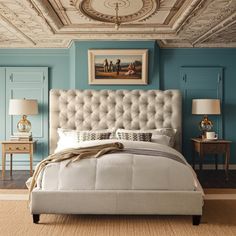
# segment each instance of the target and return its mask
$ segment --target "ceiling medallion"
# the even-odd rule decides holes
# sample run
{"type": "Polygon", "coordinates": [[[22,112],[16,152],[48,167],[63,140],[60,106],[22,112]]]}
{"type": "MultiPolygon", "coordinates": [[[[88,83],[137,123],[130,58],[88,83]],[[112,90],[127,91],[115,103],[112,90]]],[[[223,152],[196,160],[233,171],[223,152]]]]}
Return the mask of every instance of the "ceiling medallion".
{"type": "Polygon", "coordinates": [[[125,23],[138,21],[142,21],[148,18],[157,12],[159,5],[159,0],[83,0],[75,6],[83,15],[90,19],[102,22],[108,23],[112,23],[119,27],[119,25],[125,23]]]}

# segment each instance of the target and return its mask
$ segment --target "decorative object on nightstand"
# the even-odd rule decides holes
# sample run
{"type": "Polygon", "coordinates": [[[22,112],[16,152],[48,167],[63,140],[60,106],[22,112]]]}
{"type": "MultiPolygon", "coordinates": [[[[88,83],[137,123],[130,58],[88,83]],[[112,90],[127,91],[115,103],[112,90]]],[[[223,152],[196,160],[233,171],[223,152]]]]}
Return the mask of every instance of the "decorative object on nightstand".
{"type": "Polygon", "coordinates": [[[200,171],[202,171],[202,167],[204,156],[207,154],[214,154],[215,158],[215,162],[216,170],[218,169],[218,155],[220,154],[224,154],[225,162],[224,166],[225,168],[226,180],[228,180],[228,174],[230,155],[230,147],[231,141],[223,140],[209,140],[198,138],[193,138],[191,139],[192,145],[192,160],[193,170],[195,167],[195,153],[197,152],[199,155],[200,166],[200,171]]]}
{"type": "Polygon", "coordinates": [[[203,115],[203,119],[200,121],[199,125],[199,129],[201,130],[203,138],[204,136],[205,138],[207,132],[211,131],[213,127],[213,123],[212,121],[208,119],[208,115],[220,115],[221,113],[220,104],[220,100],[218,99],[193,99],[192,102],[192,114],[199,115],[203,115]]]}
{"type": "Polygon", "coordinates": [[[23,133],[24,131],[25,135],[25,136],[29,136],[29,133],[31,129],[31,124],[29,120],[27,120],[27,115],[34,115],[38,114],[38,105],[37,100],[31,99],[10,99],[9,104],[9,115],[22,115],[22,117],[20,121],[18,122],[17,127],[18,132],[23,133]]]}
{"type": "Polygon", "coordinates": [[[10,176],[12,176],[12,158],[13,154],[29,154],[30,158],[30,174],[32,177],[33,171],[33,154],[35,146],[37,141],[35,140],[33,141],[3,141],[2,144],[2,179],[6,178],[5,177],[5,172],[6,158],[6,154],[9,154],[10,156],[10,176]]]}

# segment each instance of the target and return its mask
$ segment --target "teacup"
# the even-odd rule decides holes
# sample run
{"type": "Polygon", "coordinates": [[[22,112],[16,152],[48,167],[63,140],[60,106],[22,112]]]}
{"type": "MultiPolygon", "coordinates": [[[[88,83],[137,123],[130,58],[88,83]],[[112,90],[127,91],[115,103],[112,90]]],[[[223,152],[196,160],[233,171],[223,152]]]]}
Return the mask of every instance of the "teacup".
{"type": "Polygon", "coordinates": [[[218,139],[218,134],[217,134],[214,132],[206,132],[206,139],[212,140],[217,139],[218,139]]]}

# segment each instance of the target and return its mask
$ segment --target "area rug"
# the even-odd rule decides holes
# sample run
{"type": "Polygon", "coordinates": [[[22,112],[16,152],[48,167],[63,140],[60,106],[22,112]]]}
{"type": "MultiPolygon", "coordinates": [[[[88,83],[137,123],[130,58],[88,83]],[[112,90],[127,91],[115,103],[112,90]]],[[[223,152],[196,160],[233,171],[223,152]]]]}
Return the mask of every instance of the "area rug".
{"type": "MultiPolygon", "coordinates": [[[[10,191],[0,191],[0,197],[4,198],[4,196],[12,195],[11,200],[0,200],[0,235],[8,236],[17,235],[45,235],[58,236],[63,235],[96,236],[115,236],[122,235],[137,236],[142,235],[147,236],[151,235],[160,236],[212,236],[220,236],[225,235],[230,236],[236,235],[236,200],[206,200],[205,203],[203,212],[202,223],[198,226],[192,226],[191,217],[189,216],[127,216],[81,215],[41,215],[40,224],[33,224],[32,219],[27,204],[27,200],[14,200],[13,197],[19,195],[23,196],[27,199],[27,192],[10,191]]],[[[207,195],[215,194],[216,193],[211,193],[207,195]]]]}

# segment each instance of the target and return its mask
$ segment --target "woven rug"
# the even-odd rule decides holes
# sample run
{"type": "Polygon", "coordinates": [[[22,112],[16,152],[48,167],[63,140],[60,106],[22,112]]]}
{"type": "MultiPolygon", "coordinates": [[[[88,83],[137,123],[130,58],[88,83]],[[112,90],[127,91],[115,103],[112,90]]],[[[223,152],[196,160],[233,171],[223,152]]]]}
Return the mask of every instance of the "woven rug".
{"type": "MultiPolygon", "coordinates": [[[[211,200],[206,200],[203,212],[202,223],[198,226],[192,226],[191,216],[127,216],[81,215],[41,215],[40,224],[33,224],[32,219],[27,206],[27,191],[23,190],[13,190],[9,191],[5,190],[0,190],[0,235],[8,236],[27,235],[45,235],[58,236],[62,235],[97,236],[114,236],[118,235],[137,236],[142,235],[147,236],[151,235],[160,236],[208,236],[236,235],[236,200],[213,200],[209,196],[213,194],[220,195],[220,190],[215,191],[209,190],[212,192],[207,195],[211,200]],[[14,201],[14,197],[18,196],[18,200],[14,201]],[[11,194],[11,200],[6,200],[11,194]]],[[[232,192],[228,191],[227,195],[234,195],[235,191],[232,192]]]]}

